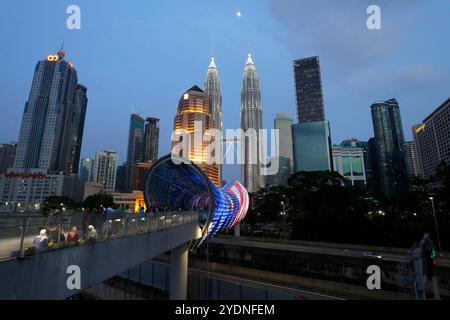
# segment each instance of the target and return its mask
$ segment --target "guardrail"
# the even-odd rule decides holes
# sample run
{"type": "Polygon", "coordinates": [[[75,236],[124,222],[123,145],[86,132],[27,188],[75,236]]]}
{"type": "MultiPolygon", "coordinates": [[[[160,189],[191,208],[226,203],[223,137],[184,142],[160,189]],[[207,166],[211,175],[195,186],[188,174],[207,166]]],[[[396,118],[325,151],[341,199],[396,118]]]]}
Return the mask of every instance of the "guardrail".
{"type": "Polygon", "coordinates": [[[161,230],[198,221],[198,212],[187,211],[179,211],[154,214],[147,214],[143,215],[135,214],[122,215],[116,214],[87,214],[76,212],[69,214],[46,215],[36,214],[19,214],[0,216],[0,261],[17,258],[21,259],[29,255],[80,245],[91,245],[101,241],[161,230]],[[42,229],[45,229],[48,237],[44,250],[36,250],[32,243],[42,229]],[[68,242],[69,233],[74,226],[77,230],[77,236],[68,242]],[[93,232],[89,233],[88,228],[91,224],[95,230],[95,237],[93,232]]]}

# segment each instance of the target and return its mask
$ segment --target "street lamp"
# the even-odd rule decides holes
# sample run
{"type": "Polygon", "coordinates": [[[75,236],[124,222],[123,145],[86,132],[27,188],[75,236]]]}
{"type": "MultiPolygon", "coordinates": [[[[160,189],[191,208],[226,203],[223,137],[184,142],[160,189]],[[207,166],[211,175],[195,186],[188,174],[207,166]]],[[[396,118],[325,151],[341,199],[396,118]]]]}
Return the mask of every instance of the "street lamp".
{"type": "Polygon", "coordinates": [[[438,245],[438,250],[441,251],[440,237],[438,227],[435,211],[434,203],[434,199],[433,197],[429,197],[429,199],[431,203],[433,215],[435,226],[436,233],[438,245]]]}
{"type": "Polygon", "coordinates": [[[286,217],[285,204],[282,200],[281,204],[283,208],[282,212],[280,214],[282,215],[283,219],[283,231],[284,229],[283,236],[284,240],[286,240],[286,217]]]}

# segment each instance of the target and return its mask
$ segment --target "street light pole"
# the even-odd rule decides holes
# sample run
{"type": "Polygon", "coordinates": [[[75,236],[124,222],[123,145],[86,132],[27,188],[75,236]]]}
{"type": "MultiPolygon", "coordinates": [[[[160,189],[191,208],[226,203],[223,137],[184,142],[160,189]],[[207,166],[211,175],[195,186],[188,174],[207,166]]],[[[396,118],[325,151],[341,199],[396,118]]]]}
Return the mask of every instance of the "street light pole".
{"type": "Polygon", "coordinates": [[[281,213],[282,217],[283,215],[283,231],[284,229],[283,235],[283,239],[286,240],[286,216],[285,205],[283,201],[282,200],[281,204],[283,208],[282,212],[281,213]]]}
{"type": "Polygon", "coordinates": [[[435,226],[436,233],[438,245],[438,249],[440,253],[441,250],[440,236],[439,233],[438,226],[435,212],[434,199],[433,197],[429,197],[429,199],[431,202],[433,215],[435,226]]]}

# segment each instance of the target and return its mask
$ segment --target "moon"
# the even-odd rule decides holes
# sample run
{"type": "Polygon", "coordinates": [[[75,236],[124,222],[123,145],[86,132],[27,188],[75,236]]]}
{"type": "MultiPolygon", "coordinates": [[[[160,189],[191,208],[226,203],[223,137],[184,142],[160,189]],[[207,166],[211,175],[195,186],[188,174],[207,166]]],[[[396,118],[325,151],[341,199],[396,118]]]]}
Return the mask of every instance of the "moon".
{"type": "Polygon", "coordinates": [[[238,11],[240,10],[236,11],[236,15],[237,17],[241,17],[242,15],[240,11],[238,11]]]}

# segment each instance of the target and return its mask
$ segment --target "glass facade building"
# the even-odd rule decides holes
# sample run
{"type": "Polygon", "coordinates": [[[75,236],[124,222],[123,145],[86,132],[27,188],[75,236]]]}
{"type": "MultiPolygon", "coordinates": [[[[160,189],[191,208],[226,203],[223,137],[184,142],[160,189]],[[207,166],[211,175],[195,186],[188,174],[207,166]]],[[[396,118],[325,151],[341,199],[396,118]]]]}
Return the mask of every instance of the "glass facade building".
{"type": "Polygon", "coordinates": [[[304,171],[324,171],[328,170],[332,171],[333,167],[331,153],[331,145],[330,126],[328,121],[320,121],[316,122],[301,123],[292,125],[293,146],[294,162],[294,168],[295,172],[304,171]]]}
{"type": "Polygon", "coordinates": [[[428,179],[432,177],[436,174],[436,170],[438,166],[442,161],[450,165],[450,99],[448,99],[443,103],[424,120],[422,124],[413,127],[413,133],[415,144],[417,148],[418,159],[422,177],[428,179]]]}
{"type": "Polygon", "coordinates": [[[87,102],[86,87],[78,85],[77,72],[72,63],[65,59],[66,55],[65,51],[60,50],[54,55],[50,55],[45,59],[37,63],[28,100],[25,105],[14,164],[14,168],[20,171],[36,168],[43,169],[50,173],[77,173],[78,167],[87,102]]]}
{"type": "Polygon", "coordinates": [[[342,145],[332,147],[334,170],[342,175],[346,180],[346,185],[360,187],[364,187],[366,183],[366,178],[364,158],[364,149],[356,146],[342,145]]]}
{"type": "Polygon", "coordinates": [[[398,103],[394,98],[387,101],[383,101],[372,104],[371,109],[375,142],[377,163],[378,183],[379,192],[386,196],[404,191],[407,186],[407,177],[404,153],[404,137],[399,107],[398,103]]]}
{"type": "Polygon", "coordinates": [[[293,61],[296,94],[297,110],[298,122],[301,123],[321,121],[325,121],[324,103],[321,76],[319,56],[306,58],[293,61]]]}
{"type": "Polygon", "coordinates": [[[108,151],[106,150],[101,152],[97,152],[95,160],[93,181],[95,182],[102,183],[103,191],[108,192],[113,192],[115,189],[116,181],[117,159],[117,153],[113,151],[108,151]]]}
{"type": "Polygon", "coordinates": [[[145,120],[141,116],[137,114],[132,114],[130,118],[130,122],[128,142],[127,157],[127,165],[126,180],[125,184],[126,188],[126,191],[131,192],[132,190],[132,184],[133,166],[137,163],[143,161],[144,142],[145,120]]]}

